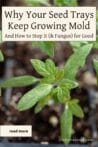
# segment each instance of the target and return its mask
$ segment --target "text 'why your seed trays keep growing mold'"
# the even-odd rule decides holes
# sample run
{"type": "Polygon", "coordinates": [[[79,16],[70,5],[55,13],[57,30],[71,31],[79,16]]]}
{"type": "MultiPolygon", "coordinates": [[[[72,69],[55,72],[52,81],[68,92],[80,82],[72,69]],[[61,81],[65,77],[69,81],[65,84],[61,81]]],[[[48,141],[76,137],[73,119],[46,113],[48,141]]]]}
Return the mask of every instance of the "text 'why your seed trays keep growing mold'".
{"type": "Polygon", "coordinates": [[[96,39],[96,8],[94,7],[3,7],[2,10],[2,37],[3,41],[72,41],[70,40],[80,41],[84,40],[89,41],[95,41],[96,39]]]}

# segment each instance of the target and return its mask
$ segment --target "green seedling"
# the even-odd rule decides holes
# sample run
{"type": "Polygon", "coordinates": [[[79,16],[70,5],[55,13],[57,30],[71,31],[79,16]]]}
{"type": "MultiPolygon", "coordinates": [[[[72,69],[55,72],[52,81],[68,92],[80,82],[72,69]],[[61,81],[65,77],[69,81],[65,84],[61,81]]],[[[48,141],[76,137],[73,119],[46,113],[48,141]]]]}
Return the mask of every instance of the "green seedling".
{"type": "Polygon", "coordinates": [[[1,84],[1,88],[14,87],[19,87],[31,85],[37,83],[38,83],[36,87],[32,89],[28,92],[22,96],[17,106],[17,108],[19,111],[23,111],[32,108],[34,105],[35,107],[35,113],[37,113],[43,109],[43,107],[47,105],[50,99],[52,99],[57,102],[56,103],[64,105],[65,108],[63,114],[62,112],[60,120],[61,126],[61,138],[64,143],[68,143],[70,140],[72,128],[72,122],[74,114],[75,116],[83,118],[84,115],[82,110],[78,103],[78,100],[76,99],[71,99],[70,92],[70,91],[78,86],[78,83],[72,80],[68,79],[65,78],[64,69],[65,68],[60,69],[57,67],[55,65],[53,61],[49,59],[48,58],[44,64],[44,62],[37,59],[33,59],[32,58],[31,63],[36,72],[39,73],[42,78],[38,79],[36,77],[30,76],[25,76],[17,77],[7,80],[2,83],[1,84]]]}
{"type": "Polygon", "coordinates": [[[85,44],[85,43],[81,45],[80,49],[75,51],[70,57],[62,69],[55,66],[55,64],[52,60],[48,59],[44,62],[40,60],[36,59],[31,59],[31,63],[36,72],[41,76],[41,78],[37,78],[33,76],[29,75],[17,77],[6,80],[5,81],[1,83],[0,87],[2,88],[15,87],[20,87],[32,85],[36,85],[35,87],[21,97],[17,105],[17,109],[20,111],[24,111],[31,108],[35,105],[35,113],[37,113],[41,111],[48,103],[52,98],[55,103],[61,104],[64,106],[64,110],[61,115],[60,119],[61,129],[61,139],[65,144],[69,143],[71,137],[72,131],[73,116],[83,118],[84,115],[82,109],[79,104],[78,100],[75,98],[71,98],[71,93],[70,95],[71,90],[77,87],[78,87],[78,83],[75,80],[76,73],[78,72],[79,68],[83,67],[85,63],[86,59],[86,58],[90,52],[93,45],[94,44],[85,44]]]}

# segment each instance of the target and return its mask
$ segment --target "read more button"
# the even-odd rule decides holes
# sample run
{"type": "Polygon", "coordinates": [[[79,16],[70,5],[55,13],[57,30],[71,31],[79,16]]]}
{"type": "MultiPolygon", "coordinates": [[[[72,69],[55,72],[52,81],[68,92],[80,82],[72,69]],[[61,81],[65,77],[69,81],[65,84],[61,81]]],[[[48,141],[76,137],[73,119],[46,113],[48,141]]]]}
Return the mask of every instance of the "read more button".
{"type": "Polygon", "coordinates": [[[14,125],[13,126],[11,125],[6,126],[6,125],[3,126],[4,125],[0,126],[0,137],[31,137],[32,135],[32,126],[30,125],[14,125]]]}
{"type": "Polygon", "coordinates": [[[16,129],[18,130],[9,130],[9,132],[14,133],[19,133],[17,132],[22,133],[28,133],[28,130],[24,129],[26,130],[16,129]]]}

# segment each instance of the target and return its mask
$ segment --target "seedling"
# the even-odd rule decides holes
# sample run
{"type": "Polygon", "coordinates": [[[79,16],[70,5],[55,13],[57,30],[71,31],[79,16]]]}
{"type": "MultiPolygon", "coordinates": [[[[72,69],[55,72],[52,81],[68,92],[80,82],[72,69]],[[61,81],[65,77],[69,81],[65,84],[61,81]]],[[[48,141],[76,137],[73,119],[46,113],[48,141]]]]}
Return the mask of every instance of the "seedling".
{"type": "Polygon", "coordinates": [[[82,110],[78,103],[78,101],[75,97],[71,99],[70,91],[78,86],[78,84],[75,80],[76,72],[77,74],[78,69],[84,65],[87,56],[90,52],[93,45],[94,44],[88,44],[84,45],[84,43],[80,48],[80,49],[74,51],[74,52],[70,57],[67,62],[64,66],[64,68],[60,68],[56,67],[53,61],[49,59],[48,59],[44,62],[37,59],[33,59],[32,58],[31,63],[33,67],[36,71],[42,78],[38,78],[31,76],[23,76],[12,78],[1,83],[1,88],[14,87],[21,87],[31,85],[36,83],[37,85],[36,87],[32,89],[23,96],[22,97],[19,102],[17,106],[18,111],[23,111],[31,108],[35,105],[35,113],[37,113],[42,110],[43,107],[48,104],[49,100],[53,99],[55,103],[61,104],[64,105],[64,112],[62,112],[60,120],[61,128],[61,138],[64,143],[69,143],[71,137],[72,131],[72,127],[73,117],[74,115],[78,117],[83,118],[84,115],[82,110]]]}

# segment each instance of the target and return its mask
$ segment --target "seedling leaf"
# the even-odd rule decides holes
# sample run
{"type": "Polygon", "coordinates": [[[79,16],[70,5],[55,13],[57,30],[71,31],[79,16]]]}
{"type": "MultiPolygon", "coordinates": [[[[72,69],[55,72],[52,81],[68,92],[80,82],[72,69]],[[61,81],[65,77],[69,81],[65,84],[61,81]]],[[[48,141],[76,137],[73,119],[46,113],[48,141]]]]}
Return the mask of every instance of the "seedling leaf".
{"type": "Polygon", "coordinates": [[[24,76],[21,76],[13,78],[6,80],[2,83],[1,83],[0,87],[2,88],[15,87],[21,87],[31,85],[38,81],[38,79],[32,76],[26,76],[28,75],[24,76]]]}
{"type": "Polygon", "coordinates": [[[72,54],[74,55],[71,55],[71,56],[65,65],[64,70],[65,68],[65,77],[66,79],[75,80],[76,74],[79,68],[84,66],[85,61],[87,56],[90,52],[93,45],[94,44],[86,44],[88,45],[84,45],[79,49],[72,54]]]}
{"type": "Polygon", "coordinates": [[[42,76],[46,77],[49,76],[50,73],[47,71],[46,66],[44,62],[37,59],[32,59],[31,62],[33,66],[37,73],[38,73],[42,76]]]}
{"type": "Polygon", "coordinates": [[[65,88],[69,90],[76,88],[78,85],[78,83],[72,80],[67,79],[63,79],[60,85],[60,86],[65,88]]]}
{"type": "Polygon", "coordinates": [[[77,6],[77,0],[54,0],[55,5],[58,6],[77,6]]]}
{"type": "Polygon", "coordinates": [[[72,132],[72,126],[73,118],[72,113],[69,108],[67,104],[65,108],[65,109],[62,115],[61,116],[61,121],[60,119],[61,125],[61,137],[62,141],[66,144],[68,144],[70,140],[72,132]]]}
{"type": "Polygon", "coordinates": [[[56,70],[56,69],[55,65],[53,61],[49,59],[47,59],[45,64],[46,66],[47,71],[51,74],[55,74],[56,70]]]}
{"type": "Polygon", "coordinates": [[[44,107],[46,104],[47,106],[49,99],[50,101],[51,95],[49,95],[45,97],[39,101],[35,108],[35,113],[39,113],[44,107]]]}
{"type": "Polygon", "coordinates": [[[98,49],[98,36],[96,36],[96,40],[97,41],[93,42],[93,48],[98,49]]]}
{"type": "Polygon", "coordinates": [[[95,72],[96,70],[97,78],[97,83],[98,81],[98,60],[94,59],[93,61],[95,72]]]}
{"type": "Polygon", "coordinates": [[[45,97],[51,92],[52,86],[53,85],[44,84],[42,85],[40,85],[26,93],[20,100],[17,107],[19,109],[17,110],[23,111],[28,109],[32,107],[40,100],[44,97],[45,97]]]}
{"type": "Polygon", "coordinates": [[[0,50],[0,62],[4,61],[4,58],[2,52],[0,50]]]}
{"type": "Polygon", "coordinates": [[[74,100],[70,100],[69,104],[69,108],[73,115],[75,115],[77,117],[83,118],[84,116],[83,110],[82,109],[78,103],[78,102],[74,100]]]}

